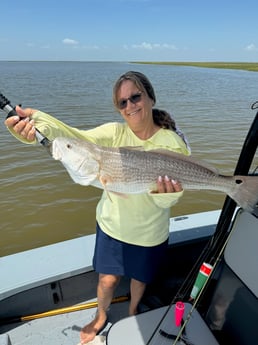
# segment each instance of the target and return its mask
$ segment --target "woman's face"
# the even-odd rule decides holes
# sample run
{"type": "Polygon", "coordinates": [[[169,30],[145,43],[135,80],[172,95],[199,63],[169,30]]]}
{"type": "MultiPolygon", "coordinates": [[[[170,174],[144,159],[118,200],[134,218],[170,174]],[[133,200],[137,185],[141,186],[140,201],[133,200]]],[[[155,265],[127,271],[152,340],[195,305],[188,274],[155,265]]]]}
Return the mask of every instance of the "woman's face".
{"type": "Polygon", "coordinates": [[[129,80],[122,81],[122,83],[117,93],[117,98],[118,108],[122,116],[132,130],[136,129],[140,126],[143,126],[153,120],[152,115],[152,110],[153,102],[146,93],[138,89],[138,88],[133,82],[129,80]]]}

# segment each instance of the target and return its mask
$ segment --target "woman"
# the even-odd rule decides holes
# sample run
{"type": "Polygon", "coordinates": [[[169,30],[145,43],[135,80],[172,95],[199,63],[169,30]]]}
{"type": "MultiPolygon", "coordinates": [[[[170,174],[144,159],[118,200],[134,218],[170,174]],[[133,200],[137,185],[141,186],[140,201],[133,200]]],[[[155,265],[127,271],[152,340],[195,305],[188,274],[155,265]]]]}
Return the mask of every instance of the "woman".
{"type": "MultiPolygon", "coordinates": [[[[97,207],[96,216],[97,221],[95,253],[93,260],[94,269],[99,273],[99,280],[97,288],[98,310],[95,319],[81,330],[81,344],[86,344],[93,339],[106,323],[107,319],[107,310],[113,297],[114,291],[119,282],[121,276],[128,276],[131,280],[130,288],[131,298],[129,309],[129,315],[136,315],[138,305],[144,293],[146,287],[155,277],[166,252],[169,230],[170,207],[177,202],[183,193],[181,185],[177,181],[171,180],[166,176],[157,176],[157,188],[150,193],[133,195],[129,195],[125,198],[112,193],[112,202],[104,190],[97,207]]],[[[16,108],[18,115],[25,118],[12,117],[4,121],[10,130],[22,140],[26,142],[35,142],[35,126],[51,140],[58,136],[74,137],[84,139],[103,146],[117,147],[122,146],[142,146],[145,150],[158,149],[166,149],[189,155],[190,151],[181,133],[176,130],[175,123],[167,112],[153,108],[156,101],[154,90],[146,76],[139,72],[129,71],[121,76],[114,85],[113,92],[113,101],[116,108],[124,119],[124,123],[108,123],[90,130],[85,131],[72,128],[44,113],[37,110],[16,108]]]]}

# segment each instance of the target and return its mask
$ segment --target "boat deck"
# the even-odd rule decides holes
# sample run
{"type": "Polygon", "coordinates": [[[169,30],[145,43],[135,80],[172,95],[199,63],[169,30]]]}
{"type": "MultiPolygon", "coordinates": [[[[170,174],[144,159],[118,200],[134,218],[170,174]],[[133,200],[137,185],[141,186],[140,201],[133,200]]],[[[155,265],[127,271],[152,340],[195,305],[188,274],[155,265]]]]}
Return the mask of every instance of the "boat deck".
{"type": "MultiPolygon", "coordinates": [[[[88,236],[83,238],[71,240],[1,258],[0,272],[4,283],[0,288],[0,319],[3,320],[9,317],[24,316],[47,310],[96,301],[97,274],[91,271],[91,260],[93,253],[94,236],[88,236]],[[19,269],[16,275],[10,275],[9,272],[17,271],[17,262],[19,262],[19,269]],[[58,306],[53,303],[57,295],[58,306]],[[76,253],[76,255],[67,255],[67,253],[76,253]],[[57,282],[53,288],[51,282],[57,282]]],[[[52,345],[57,344],[68,345],[72,344],[76,345],[80,342],[79,334],[81,328],[92,320],[96,313],[96,308],[87,309],[23,322],[11,323],[0,326],[0,345],[41,345],[45,344],[52,345]]],[[[197,238],[209,236],[214,230],[220,211],[206,212],[202,218],[199,214],[171,219],[170,243],[176,245],[182,241],[192,242],[197,238]]],[[[105,334],[111,325],[128,316],[128,301],[112,304],[109,311],[109,322],[101,334],[105,334]]],[[[123,277],[116,291],[116,296],[127,296],[129,292],[129,280],[123,277]]],[[[149,310],[149,307],[142,304],[141,311],[149,310]]],[[[92,344],[99,344],[95,340],[92,344]]]]}
{"type": "MultiPolygon", "coordinates": [[[[50,316],[25,322],[21,322],[14,325],[13,323],[11,330],[9,325],[0,327],[2,332],[7,332],[9,337],[9,344],[8,341],[8,337],[3,334],[2,341],[0,336],[0,345],[41,345],[45,344],[52,345],[76,345],[80,343],[80,330],[86,324],[92,321],[96,314],[97,308],[89,308],[91,309],[80,310],[54,316],[50,316]]],[[[128,301],[112,304],[108,313],[108,323],[101,333],[104,336],[112,324],[128,316],[128,301]]],[[[100,342],[100,338],[98,336],[91,344],[105,344],[104,340],[100,342]]],[[[84,302],[87,303],[92,302],[93,300],[84,302]]],[[[126,283],[124,287],[126,289],[126,283]]]]}

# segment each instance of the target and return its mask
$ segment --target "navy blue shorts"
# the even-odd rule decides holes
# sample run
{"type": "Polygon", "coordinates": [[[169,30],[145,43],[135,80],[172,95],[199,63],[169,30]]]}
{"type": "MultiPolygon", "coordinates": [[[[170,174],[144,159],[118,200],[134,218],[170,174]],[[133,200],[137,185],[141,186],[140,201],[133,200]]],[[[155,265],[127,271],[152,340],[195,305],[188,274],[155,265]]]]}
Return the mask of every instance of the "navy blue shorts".
{"type": "Polygon", "coordinates": [[[96,230],[96,242],[93,262],[93,266],[96,272],[104,274],[109,274],[129,277],[148,284],[153,281],[166,257],[168,241],[166,241],[159,245],[150,247],[141,246],[129,244],[112,238],[102,231],[97,223],[96,230]]]}

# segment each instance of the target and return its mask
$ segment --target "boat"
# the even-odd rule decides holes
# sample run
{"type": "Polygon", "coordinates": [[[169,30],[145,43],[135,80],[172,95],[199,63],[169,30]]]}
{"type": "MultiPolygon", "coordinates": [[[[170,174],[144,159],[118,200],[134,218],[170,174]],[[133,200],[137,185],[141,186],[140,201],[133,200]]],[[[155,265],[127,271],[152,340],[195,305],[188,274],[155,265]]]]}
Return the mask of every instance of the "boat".
{"type": "MultiPolygon", "coordinates": [[[[90,344],[123,345],[157,345],[175,344],[198,345],[245,345],[258,344],[258,268],[258,207],[252,212],[248,212],[237,206],[235,202],[227,196],[221,210],[208,211],[171,218],[167,259],[156,280],[147,288],[139,306],[139,313],[134,316],[128,316],[129,292],[129,281],[125,276],[121,281],[108,312],[108,321],[103,329],[90,344]],[[208,262],[211,271],[197,290],[197,295],[192,295],[200,269],[208,262]],[[178,303],[184,307],[179,323],[175,323],[178,303]]],[[[0,258],[0,345],[52,345],[57,344],[70,345],[79,343],[79,333],[82,327],[93,319],[97,310],[96,289],[98,275],[94,272],[91,264],[95,239],[95,234],[90,235],[45,246],[6,256],[0,258]]],[[[258,110],[246,138],[235,169],[235,175],[258,175],[257,170],[250,172],[250,168],[255,158],[258,142],[258,110]]],[[[252,105],[252,109],[258,109],[258,101],[252,105]]]]}

